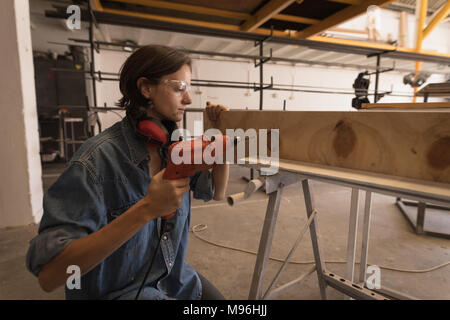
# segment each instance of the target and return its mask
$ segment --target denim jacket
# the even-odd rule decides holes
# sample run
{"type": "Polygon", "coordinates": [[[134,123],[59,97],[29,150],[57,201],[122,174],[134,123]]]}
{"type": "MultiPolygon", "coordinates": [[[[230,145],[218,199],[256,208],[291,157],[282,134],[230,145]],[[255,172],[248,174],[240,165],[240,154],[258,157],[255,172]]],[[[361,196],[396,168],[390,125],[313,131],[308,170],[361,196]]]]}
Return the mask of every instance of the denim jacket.
{"type": "MultiPolygon", "coordinates": [[[[31,240],[26,260],[27,267],[34,275],[38,276],[40,269],[74,240],[88,235],[100,229],[115,219],[145,196],[151,179],[148,166],[150,156],[143,141],[136,136],[129,120],[125,118],[98,135],[87,140],[74,155],[64,172],[45,194],[43,204],[44,214],[40,223],[38,235],[31,240]]],[[[140,294],[140,299],[201,299],[201,281],[194,269],[184,261],[188,242],[191,200],[189,191],[183,197],[181,206],[173,217],[168,220],[173,227],[161,234],[161,218],[150,221],[131,238],[93,269],[81,277],[81,289],[65,289],[67,299],[134,299],[156,250],[156,256],[144,288],[140,294]],[[162,246],[157,250],[160,237],[162,246]]],[[[210,171],[203,171],[190,178],[190,185],[194,198],[210,201],[215,191],[210,171]]],[[[167,165],[168,156],[167,149],[160,149],[163,166],[167,165]]]]}

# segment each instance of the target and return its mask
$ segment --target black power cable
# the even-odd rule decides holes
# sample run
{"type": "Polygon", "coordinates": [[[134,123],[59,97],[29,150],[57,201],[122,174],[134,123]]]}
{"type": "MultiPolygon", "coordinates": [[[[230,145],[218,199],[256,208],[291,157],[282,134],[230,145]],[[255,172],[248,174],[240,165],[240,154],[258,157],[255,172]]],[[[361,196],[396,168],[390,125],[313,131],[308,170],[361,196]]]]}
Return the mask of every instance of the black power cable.
{"type": "Polygon", "coordinates": [[[170,232],[173,228],[173,222],[164,220],[165,219],[161,219],[161,233],[158,241],[158,245],[154,253],[149,266],[147,270],[143,280],[137,293],[134,300],[138,300],[139,297],[141,292],[145,285],[145,283],[147,279],[156,257],[158,251],[160,250],[161,246],[161,241],[163,236],[166,232],[170,232]]]}

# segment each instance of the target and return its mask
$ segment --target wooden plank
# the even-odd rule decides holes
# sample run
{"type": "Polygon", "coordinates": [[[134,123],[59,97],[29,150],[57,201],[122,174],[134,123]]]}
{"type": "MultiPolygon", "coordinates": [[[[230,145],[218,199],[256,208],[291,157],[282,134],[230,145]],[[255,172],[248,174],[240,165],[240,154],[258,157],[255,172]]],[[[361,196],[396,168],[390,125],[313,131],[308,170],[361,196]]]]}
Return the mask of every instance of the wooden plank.
{"type": "Polygon", "coordinates": [[[425,103],[366,103],[362,104],[362,109],[370,109],[374,108],[381,109],[386,108],[395,109],[399,108],[406,109],[416,109],[439,108],[450,108],[450,103],[448,102],[429,102],[425,103]]]}
{"type": "Polygon", "coordinates": [[[220,119],[213,123],[204,115],[204,128],[217,128],[226,134],[226,129],[246,129],[253,128],[258,132],[259,129],[279,129],[280,140],[279,147],[279,158],[284,159],[390,175],[439,182],[450,183],[450,111],[418,111],[410,112],[403,110],[380,111],[376,110],[359,112],[351,111],[269,111],[232,110],[227,112],[222,112],[220,119]]]}

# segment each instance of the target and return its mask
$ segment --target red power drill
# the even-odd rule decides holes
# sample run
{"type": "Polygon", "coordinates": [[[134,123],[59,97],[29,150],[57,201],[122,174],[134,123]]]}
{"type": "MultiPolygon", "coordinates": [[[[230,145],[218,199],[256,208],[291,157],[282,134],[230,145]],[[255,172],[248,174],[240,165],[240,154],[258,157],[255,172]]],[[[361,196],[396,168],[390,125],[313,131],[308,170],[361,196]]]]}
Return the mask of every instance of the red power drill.
{"type": "MultiPolygon", "coordinates": [[[[226,153],[226,149],[231,146],[231,141],[228,136],[219,134],[211,136],[211,139],[203,135],[195,140],[173,142],[168,149],[169,159],[162,179],[167,179],[172,180],[189,177],[193,176],[196,172],[203,171],[213,168],[217,165],[216,158],[216,151],[218,151],[217,156],[223,159],[226,153]]],[[[168,144],[170,139],[164,126],[158,121],[153,121],[156,119],[147,119],[139,122],[138,127],[139,132],[148,138],[147,145],[154,148],[160,148],[168,144]]],[[[166,220],[175,215],[175,211],[170,214],[161,218],[166,220]]]]}

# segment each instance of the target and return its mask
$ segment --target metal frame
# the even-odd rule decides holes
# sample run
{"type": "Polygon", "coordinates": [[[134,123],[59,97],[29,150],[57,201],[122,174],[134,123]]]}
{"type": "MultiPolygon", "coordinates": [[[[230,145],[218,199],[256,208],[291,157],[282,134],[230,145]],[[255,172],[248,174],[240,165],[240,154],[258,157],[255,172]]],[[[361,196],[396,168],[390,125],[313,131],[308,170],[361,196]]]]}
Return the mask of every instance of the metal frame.
{"type": "MultiPolygon", "coordinates": [[[[372,70],[380,70],[380,72],[390,71],[391,68],[387,68],[378,66],[364,65],[347,63],[329,62],[317,60],[300,59],[279,57],[242,54],[232,53],[217,52],[202,50],[197,50],[181,49],[179,50],[191,54],[226,57],[235,59],[239,58],[252,60],[254,61],[258,59],[269,59],[274,62],[284,62],[298,64],[320,65],[326,67],[332,67],[351,68],[357,70],[363,69],[372,70]]],[[[123,44],[103,41],[93,41],[98,46],[102,45],[116,47],[123,47],[123,44]]],[[[436,70],[431,71],[429,70],[422,70],[419,72],[438,74],[449,74],[447,72],[436,70]]],[[[84,39],[68,38],[68,40],[76,42],[89,44],[89,41],[84,39]]],[[[416,69],[395,68],[395,71],[402,72],[414,72],[416,69]]],[[[50,42],[50,43],[62,45],[75,45],[72,43],[50,42]]],[[[386,55],[386,54],[394,51],[387,50],[387,52],[383,51],[379,53],[373,53],[373,55],[382,54],[386,55]]],[[[104,50],[123,51],[122,49],[102,48],[104,50]]],[[[127,45],[134,48],[138,48],[141,46],[127,45]]],[[[112,73],[103,73],[107,75],[112,73]]],[[[79,73],[83,71],[75,71],[79,73]]]]}
{"type": "MultiPolygon", "coordinates": [[[[401,190],[394,190],[389,187],[382,187],[369,184],[354,183],[350,181],[333,177],[318,176],[313,173],[301,172],[291,172],[281,169],[276,175],[266,177],[266,193],[270,195],[263,227],[249,295],[249,299],[253,300],[262,299],[270,299],[284,292],[294,285],[301,283],[315,271],[317,275],[322,299],[327,299],[326,287],[330,286],[343,293],[350,298],[384,300],[391,298],[398,299],[416,299],[416,298],[385,287],[378,289],[370,290],[365,286],[368,255],[371,213],[372,191],[388,195],[413,197],[419,200],[439,204],[450,204],[450,199],[401,190]],[[328,271],[323,258],[319,244],[320,236],[318,228],[318,216],[309,182],[312,179],[329,183],[337,184],[352,188],[347,251],[347,266],[345,278],[328,271]],[[301,182],[308,220],[298,237],[280,269],[264,294],[262,292],[263,285],[265,278],[265,272],[271,249],[274,231],[282,196],[283,188],[296,182],[301,182]],[[315,263],[305,274],[277,288],[275,286],[281,274],[301,240],[308,227],[311,237],[315,263]],[[365,198],[364,215],[362,235],[362,245],[358,281],[355,280],[356,246],[358,219],[359,197],[360,189],[366,192],[365,198]]],[[[244,166],[256,167],[254,165],[244,164],[244,166]]]]}
{"type": "Polygon", "coordinates": [[[381,55],[386,54],[386,53],[396,51],[394,50],[389,50],[380,53],[376,53],[367,55],[368,58],[374,56],[376,56],[376,71],[374,72],[376,77],[375,84],[374,104],[375,102],[376,104],[378,100],[384,96],[384,94],[379,94],[378,92],[379,78],[380,73],[391,71],[395,70],[395,66],[391,68],[385,69],[380,71],[380,65],[381,55]]]}
{"type": "Polygon", "coordinates": [[[426,208],[450,211],[450,207],[446,207],[438,205],[428,204],[422,201],[415,202],[411,201],[403,200],[400,198],[396,198],[396,204],[400,211],[409,223],[415,233],[421,235],[425,235],[450,239],[450,233],[442,233],[424,229],[425,218],[426,212],[426,208]],[[415,218],[415,222],[407,212],[406,206],[412,206],[417,207],[416,220],[415,218]]]}

